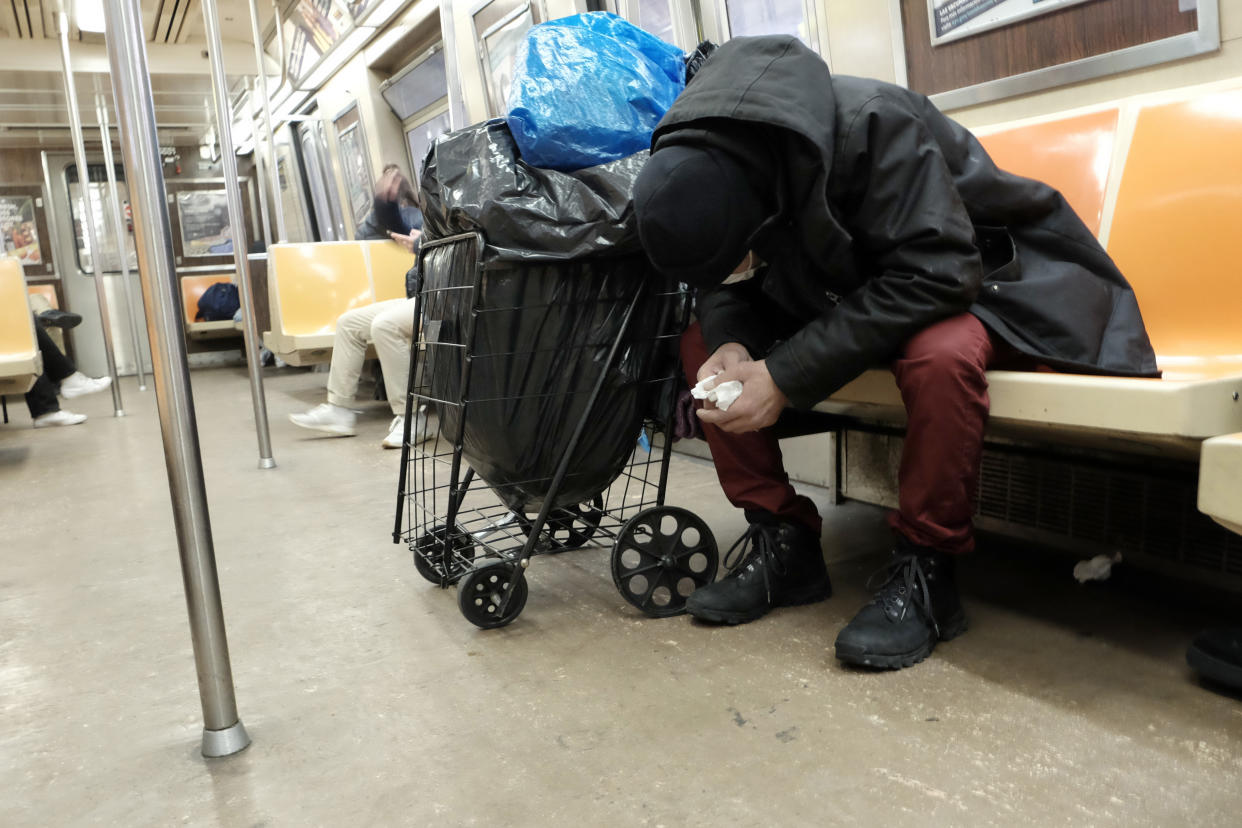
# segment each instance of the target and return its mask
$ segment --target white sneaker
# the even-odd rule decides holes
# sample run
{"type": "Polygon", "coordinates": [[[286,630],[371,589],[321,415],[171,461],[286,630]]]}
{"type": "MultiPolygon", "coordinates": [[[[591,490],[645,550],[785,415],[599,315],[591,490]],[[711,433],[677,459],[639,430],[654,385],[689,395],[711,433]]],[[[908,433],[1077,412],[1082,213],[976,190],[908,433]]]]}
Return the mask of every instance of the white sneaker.
{"type": "Polygon", "coordinates": [[[338,436],[352,436],[356,434],[355,426],[356,414],[348,409],[328,403],[323,403],[304,413],[298,414],[290,414],[289,418],[292,423],[301,427],[338,436]]]}
{"type": "Polygon", "coordinates": [[[60,382],[59,394],[66,399],[71,399],[103,391],[111,385],[112,380],[110,376],[95,378],[90,378],[80,372],[76,372],[60,382]]]}
{"type": "Polygon", "coordinates": [[[33,428],[41,428],[57,426],[67,426],[79,424],[86,420],[88,416],[63,410],[60,410],[39,416],[33,420],[33,428]]]}
{"type": "Polygon", "coordinates": [[[404,416],[395,416],[391,422],[389,432],[382,442],[382,446],[387,449],[391,448],[394,449],[402,447],[404,439],[404,426],[405,420],[404,416]]]}
{"type": "MultiPolygon", "coordinates": [[[[405,420],[404,416],[395,416],[391,422],[389,433],[382,443],[383,448],[401,448],[404,440],[404,426],[405,420]]],[[[415,422],[411,430],[411,445],[418,445],[433,436],[427,429],[427,416],[422,409],[417,413],[415,422]]]]}

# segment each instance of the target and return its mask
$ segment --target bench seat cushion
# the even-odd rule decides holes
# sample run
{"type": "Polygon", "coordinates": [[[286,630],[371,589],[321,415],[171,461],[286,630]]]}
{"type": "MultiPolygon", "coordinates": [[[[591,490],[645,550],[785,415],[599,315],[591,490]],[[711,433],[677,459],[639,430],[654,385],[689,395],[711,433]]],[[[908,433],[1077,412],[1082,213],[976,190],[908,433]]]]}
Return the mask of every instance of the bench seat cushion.
{"type": "MultiPolygon", "coordinates": [[[[1195,373],[1185,364],[1162,379],[1135,379],[1036,372],[992,371],[988,373],[992,424],[1038,425],[1117,434],[1141,441],[1149,438],[1163,441],[1170,437],[1197,440],[1242,430],[1242,403],[1233,399],[1234,392],[1242,392],[1242,365],[1214,365],[1208,362],[1195,373]]],[[[873,369],[815,407],[820,411],[868,419],[904,420],[904,408],[891,372],[873,369]]]]}

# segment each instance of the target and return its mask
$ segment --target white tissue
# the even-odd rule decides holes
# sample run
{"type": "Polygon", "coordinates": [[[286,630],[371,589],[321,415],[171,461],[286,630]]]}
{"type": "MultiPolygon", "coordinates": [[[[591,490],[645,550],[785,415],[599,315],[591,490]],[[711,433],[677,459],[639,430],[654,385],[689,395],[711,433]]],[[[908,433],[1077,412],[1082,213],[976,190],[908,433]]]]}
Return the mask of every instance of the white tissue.
{"type": "Polygon", "coordinates": [[[1106,580],[1110,577],[1112,566],[1122,560],[1120,552],[1113,555],[1102,554],[1076,564],[1073,570],[1073,576],[1078,582],[1083,583],[1090,581],[1101,581],[1106,580]]]}
{"type": "Polygon", "coordinates": [[[738,381],[729,381],[717,386],[708,387],[708,383],[714,383],[715,376],[700,381],[691,391],[692,396],[696,399],[712,401],[721,410],[726,411],[743,392],[743,384],[738,381]]]}

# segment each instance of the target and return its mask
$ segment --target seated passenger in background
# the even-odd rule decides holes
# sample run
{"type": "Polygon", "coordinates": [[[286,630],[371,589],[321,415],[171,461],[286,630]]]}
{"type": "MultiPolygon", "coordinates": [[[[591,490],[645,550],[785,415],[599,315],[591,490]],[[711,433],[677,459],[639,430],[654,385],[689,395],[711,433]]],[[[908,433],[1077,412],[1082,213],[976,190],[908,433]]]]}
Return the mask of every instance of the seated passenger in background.
{"type": "MultiPolygon", "coordinates": [[[[414,321],[414,299],[388,299],[341,314],[337,322],[327,387],[327,401],[304,413],[289,415],[294,425],[336,436],[354,436],[357,413],[352,408],[364,363],[367,344],[373,342],[381,365],[387,397],[394,416],[382,445],[386,448],[401,448],[404,435],[404,413],[414,321]]],[[[395,164],[385,166],[377,185],[372,211],[358,229],[358,240],[392,239],[416,253],[423,220],[412,186],[395,164]]],[[[425,435],[425,414],[420,411],[411,433],[417,438],[425,435]]],[[[407,297],[412,296],[412,286],[407,276],[407,297]]]]}
{"type": "Polygon", "coordinates": [[[752,526],[734,548],[745,554],[726,577],[691,594],[686,610],[702,620],[734,624],[756,619],[775,607],[824,600],[832,591],[820,544],[821,520],[814,503],[791,487],[771,429],[786,405],[809,409],[870,368],[888,365],[895,375],[909,419],[899,474],[899,508],[889,516],[896,544],[875,596],[836,637],[836,656],[847,663],[886,668],[909,667],[967,627],[955,581],[955,558],[974,549],[972,516],[989,405],[986,369],[1043,366],[1079,373],[1157,376],[1156,364],[1134,294],[1107,254],[1057,191],[1043,184],[1000,171],[969,132],[940,113],[925,97],[882,81],[830,76],[824,61],[792,37],[733,39],[710,57],[655,130],[652,156],[636,183],[635,202],[641,239],[656,268],[697,288],[697,321],[682,338],[682,357],[688,380],[741,381],[744,391],[726,412],[707,404],[699,413],[724,492],[752,526]]]}
{"type": "MultiPolygon", "coordinates": [[[[111,377],[90,378],[78,371],[71,360],[60,350],[41,324],[35,324],[36,336],[43,363],[43,372],[25,396],[26,403],[33,421],[33,428],[75,425],[86,421],[86,416],[61,409],[57,398],[58,392],[68,400],[107,389],[111,384],[111,377]]],[[[65,313],[53,318],[59,321],[72,318],[75,314],[65,313]]]]}

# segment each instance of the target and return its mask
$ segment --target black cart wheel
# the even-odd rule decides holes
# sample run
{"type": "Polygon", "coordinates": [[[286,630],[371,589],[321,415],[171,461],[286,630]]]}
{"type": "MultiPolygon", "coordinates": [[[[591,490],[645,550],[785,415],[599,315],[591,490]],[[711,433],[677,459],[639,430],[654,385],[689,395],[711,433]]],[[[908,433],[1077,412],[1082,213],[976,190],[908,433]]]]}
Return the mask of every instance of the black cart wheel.
{"type": "MultiPolygon", "coordinates": [[[[590,501],[572,505],[555,510],[549,515],[545,525],[545,532],[551,540],[551,545],[547,552],[555,553],[582,547],[594,536],[603,518],[603,494],[596,494],[590,501]]],[[[523,529],[529,535],[534,522],[522,515],[519,519],[523,529]]]]}
{"type": "Polygon", "coordinates": [[[460,530],[450,530],[448,526],[441,525],[422,535],[411,547],[415,567],[419,574],[430,582],[443,587],[457,582],[470,567],[475,555],[474,544],[469,535],[460,530]],[[446,543],[452,543],[446,563],[444,554],[446,543]]]}
{"type": "Polygon", "coordinates": [[[655,507],[640,512],[622,527],[612,552],[611,569],[614,583],[627,601],[651,617],[666,617],[684,612],[686,598],[696,589],[714,581],[718,566],[718,549],[713,535],[705,523],[692,512],[677,507],[655,507]]]}
{"type": "Polygon", "coordinates": [[[489,565],[466,574],[458,585],[458,602],[460,610],[468,621],[484,630],[508,625],[522,612],[529,594],[523,571],[517,564],[505,562],[489,565]],[[516,582],[507,607],[501,607],[506,590],[515,578],[516,582]]]}

